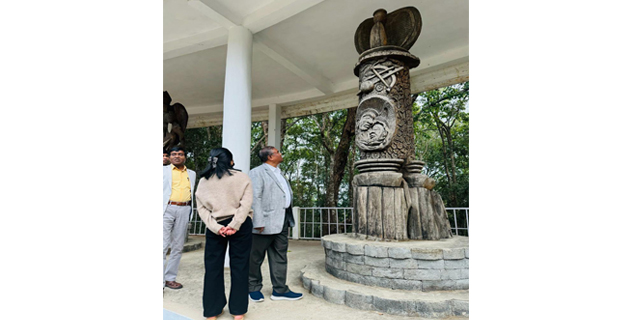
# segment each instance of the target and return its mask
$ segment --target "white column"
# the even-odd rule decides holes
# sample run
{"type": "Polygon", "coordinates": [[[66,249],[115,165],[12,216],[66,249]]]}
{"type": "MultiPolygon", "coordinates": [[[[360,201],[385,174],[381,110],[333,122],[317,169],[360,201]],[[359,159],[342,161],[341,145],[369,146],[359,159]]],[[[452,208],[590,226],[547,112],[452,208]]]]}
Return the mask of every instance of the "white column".
{"type": "Polygon", "coordinates": [[[277,150],[282,151],[280,150],[281,138],[281,106],[277,106],[276,104],[270,104],[269,107],[268,133],[268,145],[274,146],[277,150]]]}
{"type": "Polygon", "coordinates": [[[251,96],[252,92],[251,75],[252,51],[252,33],[247,29],[240,26],[229,28],[225,79],[224,102],[223,131],[222,146],[230,150],[234,156],[235,168],[240,169],[247,174],[250,169],[251,119],[251,96]]]}

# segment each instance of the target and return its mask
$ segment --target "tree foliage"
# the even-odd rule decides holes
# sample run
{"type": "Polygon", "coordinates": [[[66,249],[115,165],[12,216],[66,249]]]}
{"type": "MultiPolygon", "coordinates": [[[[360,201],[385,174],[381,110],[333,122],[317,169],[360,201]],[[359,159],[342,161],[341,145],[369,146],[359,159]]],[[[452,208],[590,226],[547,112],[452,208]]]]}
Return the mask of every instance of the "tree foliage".
{"type": "Polygon", "coordinates": [[[418,96],[413,106],[413,110],[416,154],[419,159],[426,162],[424,174],[436,180],[436,189],[441,195],[448,207],[468,207],[469,177],[468,153],[469,131],[469,114],[467,108],[469,97],[469,82],[459,84],[425,92],[418,96]]]}
{"type": "Polygon", "coordinates": [[[187,156],[186,166],[191,169],[199,173],[201,171],[205,169],[208,163],[209,151],[214,148],[221,147],[222,139],[222,126],[210,126],[212,127],[203,128],[187,129],[185,133],[185,137],[187,156]]]}
{"type": "Polygon", "coordinates": [[[296,188],[303,193],[293,195],[299,206],[350,206],[350,196],[345,197],[346,189],[344,179],[338,184],[338,196],[335,201],[328,202],[328,192],[332,194],[334,189],[330,188],[332,173],[341,171],[340,166],[348,172],[352,164],[352,157],[347,154],[346,163],[336,163],[336,155],[343,147],[349,150],[353,140],[352,135],[343,138],[343,131],[349,110],[341,110],[331,112],[302,117],[287,119],[287,123],[292,123],[285,132],[282,152],[284,159],[282,166],[293,186],[293,193],[296,188]],[[350,140],[346,145],[340,146],[341,138],[350,140]]]}

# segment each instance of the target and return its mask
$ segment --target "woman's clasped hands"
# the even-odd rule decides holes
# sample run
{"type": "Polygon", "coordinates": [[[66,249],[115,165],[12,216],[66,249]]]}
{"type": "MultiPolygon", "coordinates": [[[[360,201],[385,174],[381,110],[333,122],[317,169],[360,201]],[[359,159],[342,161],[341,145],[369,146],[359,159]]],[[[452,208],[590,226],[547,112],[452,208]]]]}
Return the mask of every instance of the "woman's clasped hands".
{"type": "Polygon", "coordinates": [[[233,235],[234,234],[238,231],[237,230],[232,228],[228,226],[224,227],[223,227],[219,230],[219,234],[224,237],[233,235]]]}

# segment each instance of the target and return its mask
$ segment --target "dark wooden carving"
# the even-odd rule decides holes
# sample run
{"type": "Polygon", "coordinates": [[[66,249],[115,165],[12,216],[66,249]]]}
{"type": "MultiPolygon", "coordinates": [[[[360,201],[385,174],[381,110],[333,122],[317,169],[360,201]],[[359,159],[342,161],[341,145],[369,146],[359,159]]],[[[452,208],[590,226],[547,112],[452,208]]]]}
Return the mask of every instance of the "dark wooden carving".
{"type": "Polygon", "coordinates": [[[172,100],[167,91],[163,91],[163,148],[168,151],[175,146],[184,146],[184,133],[186,129],[188,121],[188,114],[185,108],[182,104],[178,103],[171,105],[172,100]]]}
{"type": "Polygon", "coordinates": [[[407,7],[394,11],[388,15],[384,9],[376,10],[373,18],[367,19],[360,24],[355,33],[355,46],[358,53],[361,54],[365,51],[378,46],[397,46],[409,50],[417,40],[421,32],[422,22],[420,13],[415,7],[407,7]],[[384,35],[386,43],[380,42],[377,37],[381,38],[380,29],[384,31],[384,35]],[[381,21],[382,27],[377,23],[381,21]]]}

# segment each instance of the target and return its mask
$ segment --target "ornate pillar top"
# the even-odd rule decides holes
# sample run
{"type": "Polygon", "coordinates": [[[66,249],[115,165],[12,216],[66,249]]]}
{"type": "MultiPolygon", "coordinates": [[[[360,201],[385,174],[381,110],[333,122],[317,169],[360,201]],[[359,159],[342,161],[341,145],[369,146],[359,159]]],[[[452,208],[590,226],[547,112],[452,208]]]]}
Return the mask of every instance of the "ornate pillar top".
{"type": "Polygon", "coordinates": [[[377,60],[381,58],[393,58],[405,62],[405,66],[409,69],[417,67],[420,63],[420,59],[409,53],[409,49],[413,46],[420,34],[422,25],[422,21],[419,11],[413,7],[405,7],[392,12],[388,14],[386,10],[382,9],[378,9],[373,13],[373,17],[365,20],[358,27],[355,34],[355,46],[360,56],[354,68],[354,74],[359,77],[360,69],[360,65],[371,60],[377,60]]]}
{"type": "Polygon", "coordinates": [[[422,21],[420,13],[415,7],[404,7],[388,14],[385,9],[378,9],[373,13],[373,17],[365,20],[358,26],[355,35],[355,47],[360,55],[367,50],[386,45],[400,47],[407,51],[413,46],[420,34],[422,25],[422,21]]]}

